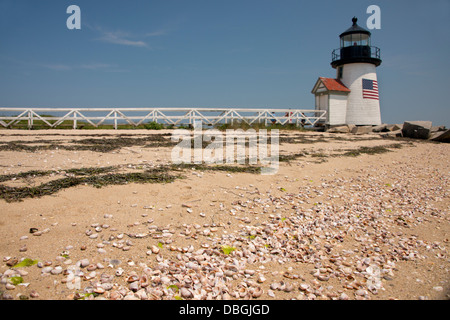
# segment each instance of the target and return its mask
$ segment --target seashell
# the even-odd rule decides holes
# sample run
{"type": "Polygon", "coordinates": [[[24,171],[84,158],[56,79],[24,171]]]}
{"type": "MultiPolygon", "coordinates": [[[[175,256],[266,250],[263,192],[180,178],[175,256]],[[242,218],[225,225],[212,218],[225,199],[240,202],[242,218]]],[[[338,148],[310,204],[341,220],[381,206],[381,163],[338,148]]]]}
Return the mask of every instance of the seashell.
{"type": "Polygon", "coordinates": [[[180,293],[183,298],[191,298],[193,297],[193,293],[188,289],[184,287],[183,286],[180,290],[180,293]]]}
{"type": "Polygon", "coordinates": [[[301,285],[300,283],[299,289],[303,291],[305,291],[309,289],[310,289],[310,285],[306,284],[307,283],[302,283],[301,285]]]}
{"type": "Polygon", "coordinates": [[[37,291],[33,290],[31,290],[30,295],[31,298],[37,298],[39,297],[39,293],[37,291]]]}
{"type": "Polygon", "coordinates": [[[166,285],[170,283],[171,282],[170,278],[166,276],[162,276],[160,279],[162,283],[166,285]]]}
{"type": "Polygon", "coordinates": [[[245,271],[244,269],[244,274],[250,275],[251,276],[255,274],[257,272],[254,270],[250,269],[246,269],[245,271]]]}
{"type": "Polygon", "coordinates": [[[41,272],[44,274],[46,273],[50,273],[53,268],[54,267],[49,266],[47,267],[42,268],[41,272]]]}
{"type": "Polygon", "coordinates": [[[136,292],[138,289],[139,291],[139,281],[133,281],[135,282],[131,282],[128,287],[131,291],[136,292]]]}
{"type": "Polygon", "coordinates": [[[93,271],[88,274],[86,274],[82,277],[86,280],[90,280],[94,278],[95,278],[96,274],[96,272],[94,271],[93,271]]]}
{"type": "Polygon", "coordinates": [[[319,275],[317,278],[321,281],[328,281],[330,277],[328,276],[323,275],[319,275]]]}
{"type": "Polygon", "coordinates": [[[131,283],[134,282],[138,281],[139,279],[140,278],[136,275],[131,275],[127,277],[127,282],[131,283]]]}
{"type": "Polygon", "coordinates": [[[17,258],[13,258],[13,259],[10,258],[8,259],[6,264],[11,267],[17,264],[18,263],[18,259],[17,258]]]}
{"type": "Polygon", "coordinates": [[[284,289],[282,289],[286,292],[290,292],[294,290],[294,286],[290,283],[288,283],[284,285],[284,289]]]}
{"type": "Polygon", "coordinates": [[[160,248],[157,246],[153,245],[151,248],[152,253],[157,254],[160,252],[160,248]]]}
{"type": "Polygon", "coordinates": [[[262,283],[266,281],[267,279],[263,276],[265,275],[259,275],[257,279],[258,284],[259,283],[262,283]]]}
{"type": "Polygon", "coordinates": [[[256,288],[251,288],[249,291],[249,292],[253,298],[258,298],[262,295],[263,291],[262,288],[258,287],[256,288]]]}
{"type": "Polygon", "coordinates": [[[8,283],[5,284],[5,288],[8,290],[13,290],[15,289],[15,285],[12,285],[14,284],[8,282],[8,283]]]}
{"type": "Polygon", "coordinates": [[[358,289],[355,293],[355,295],[359,296],[363,296],[367,295],[367,292],[366,291],[362,289],[358,289]]]}
{"type": "Polygon", "coordinates": [[[240,289],[239,287],[238,293],[240,298],[244,298],[248,295],[248,291],[247,288],[241,287],[240,289]]]}
{"type": "Polygon", "coordinates": [[[348,300],[349,298],[347,294],[343,293],[339,296],[339,300],[348,300]]]}
{"type": "Polygon", "coordinates": [[[106,290],[101,286],[99,286],[95,288],[94,291],[94,292],[98,294],[102,294],[105,293],[106,290]]]}
{"type": "Polygon", "coordinates": [[[274,290],[278,290],[280,288],[280,284],[276,282],[274,284],[273,282],[270,286],[271,289],[274,290]]]}
{"type": "Polygon", "coordinates": [[[124,270],[122,268],[118,268],[115,273],[116,276],[121,276],[123,274],[124,270]]]}
{"type": "Polygon", "coordinates": [[[64,271],[63,270],[61,266],[56,266],[55,268],[50,271],[50,273],[54,275],[60,274],[64,271]]]}
{"type": "Polygon", "coordinates": [[[145,288],[150,284],[147,275],[144,275],[140,277],[139,281],[140,287],[145,288]]]}

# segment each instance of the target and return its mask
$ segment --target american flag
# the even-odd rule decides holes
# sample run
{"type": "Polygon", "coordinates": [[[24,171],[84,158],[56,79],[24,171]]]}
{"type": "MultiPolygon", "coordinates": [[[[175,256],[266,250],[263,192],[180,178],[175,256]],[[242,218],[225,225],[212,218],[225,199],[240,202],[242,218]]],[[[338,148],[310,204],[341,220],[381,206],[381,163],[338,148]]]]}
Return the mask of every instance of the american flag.
{"type": "Polygon", "coordinates": [[[363,94],[363,98],[366,99],[372,99],[379,100],[378,85],[377,81],[375,80],[362,79],[363,94]]]}

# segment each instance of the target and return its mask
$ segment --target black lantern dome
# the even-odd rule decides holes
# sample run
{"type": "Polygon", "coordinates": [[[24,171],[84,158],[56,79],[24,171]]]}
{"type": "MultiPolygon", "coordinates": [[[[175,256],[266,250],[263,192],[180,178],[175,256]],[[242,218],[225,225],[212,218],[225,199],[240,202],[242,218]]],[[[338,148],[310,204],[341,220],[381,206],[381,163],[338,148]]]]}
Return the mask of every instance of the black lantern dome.
{"type": "Polygon", "coordinates": [[[371,45],[371,33],[357,24],[357,17],[352,18],[353,25],[340,35],[340,48],[333,50],[331,67],[336,68],[344,64],[361,62],[366,63],[371,63],[377,66],[381,64],[382,60],[380,58],[380,49],[371,45]]]}

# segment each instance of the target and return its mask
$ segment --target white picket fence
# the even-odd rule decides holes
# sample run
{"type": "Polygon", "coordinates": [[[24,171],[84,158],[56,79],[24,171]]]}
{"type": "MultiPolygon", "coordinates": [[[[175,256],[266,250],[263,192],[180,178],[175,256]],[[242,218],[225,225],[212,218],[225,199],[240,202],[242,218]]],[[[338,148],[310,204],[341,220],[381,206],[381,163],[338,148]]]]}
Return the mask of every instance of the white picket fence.
{"type": "Polygon", "coordinates": [[[19,122],[25,120],[29,129],[33,128],[34,122],[38,120],[40,126],[45,125],[49,128],[56,128],[66,121],[72,121],[72,129],[77,129],[80,122],[87,123],[95,127],[106,124],[113,124],[116,130],[121,123],[126,123],[135,126],[150,122],[160,123],[177,126],[184,124],[192,125],[196,121],[201,121],[203,125],[212,126],[224,123],[244,122],[250,125],[257,123],[275,123],[283,125],[288,124],[294,124],[298,126],[314,126],[325,120],[326,111],[322,110],[296,109],[251,109],[201,108],[0,108],[0,125],[6,128],[11,128],[19,122]]]}

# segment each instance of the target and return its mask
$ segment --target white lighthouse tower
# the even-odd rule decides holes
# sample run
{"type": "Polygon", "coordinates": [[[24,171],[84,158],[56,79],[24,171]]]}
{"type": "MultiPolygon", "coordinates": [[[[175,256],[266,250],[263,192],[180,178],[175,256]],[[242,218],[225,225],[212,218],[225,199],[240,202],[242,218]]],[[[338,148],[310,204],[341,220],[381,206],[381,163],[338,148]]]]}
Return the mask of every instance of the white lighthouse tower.
{"type": "Polygon", "coordinates": [[[377,76],[376,69],[381,63],[380,54],[380,49],[371,45],[371,33],[358,25],[356,16],[352,19],[353,25],[340,35],[340,48],[333,51],[331,66],[337,70],[337,80],[340,80],[350,91],[347,97],[346,120],[346,124],[363,125],[381,125],[381,119],[377,76]]]}
{"type": "Polygon", "coordinates": [[[327,113],[325,124],[330,126],[350,124],[355,125],[380,125],[381,121],[379,97],[378,84],[376,69],[381,63],[379,48],[371,46],[371,33],[363,28],[357,25],[357,17],[352,18],[353,25],[340,35],[340,48],[333,50],[331,66],[337,70],[336,79],[330,78],[319,77],[312,91],[315,96],[316,106],[316,110],[325,110],[327,113]]]}

